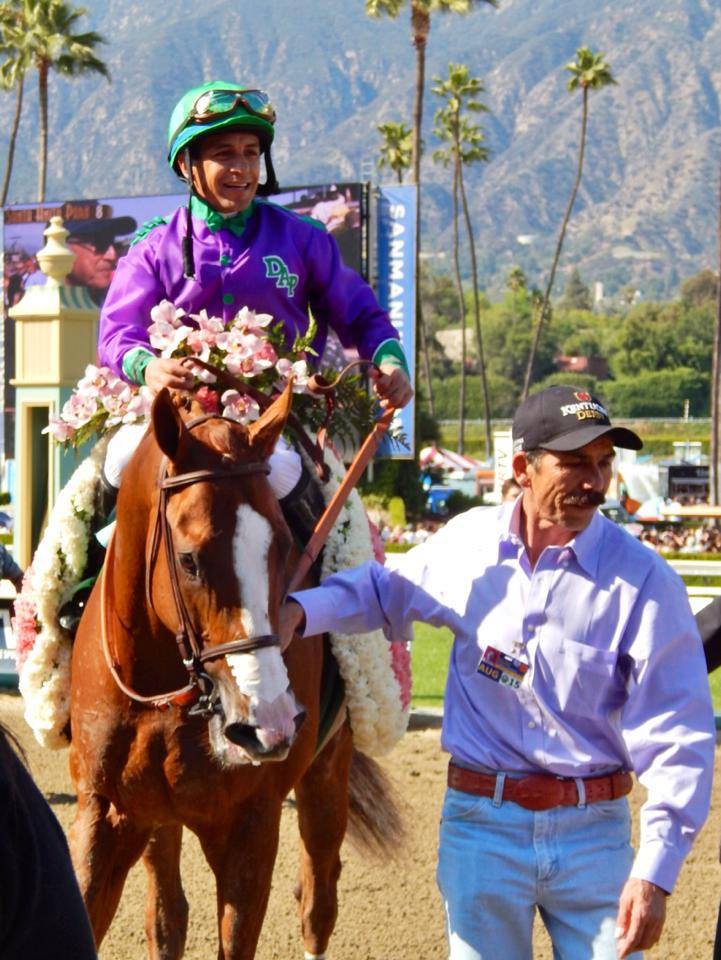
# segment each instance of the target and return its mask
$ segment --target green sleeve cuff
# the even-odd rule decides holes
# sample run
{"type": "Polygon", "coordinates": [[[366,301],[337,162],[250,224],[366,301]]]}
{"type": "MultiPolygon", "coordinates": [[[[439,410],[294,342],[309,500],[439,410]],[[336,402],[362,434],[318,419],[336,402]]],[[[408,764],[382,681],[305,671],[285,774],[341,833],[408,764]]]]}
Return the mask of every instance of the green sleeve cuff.
{"type": "Polygon", "coordinates": [[[398,367],[404,371],[410,380],[410,373],[406,357],[400,342],[396,339],[389,338],[381,343],[376,349],[371,360],[380,367],[383,364],[390,365],[398,367]]]}
{"type": "Polygon", "coordinates": [[[150,361],[155,358],[155,354],[151,351],[143,347],[136,347],[127,352],[123,357],[122,366],[122,371],[126,378],[134,384],[141,386],[145,384],[145,370],[150,361]]]}

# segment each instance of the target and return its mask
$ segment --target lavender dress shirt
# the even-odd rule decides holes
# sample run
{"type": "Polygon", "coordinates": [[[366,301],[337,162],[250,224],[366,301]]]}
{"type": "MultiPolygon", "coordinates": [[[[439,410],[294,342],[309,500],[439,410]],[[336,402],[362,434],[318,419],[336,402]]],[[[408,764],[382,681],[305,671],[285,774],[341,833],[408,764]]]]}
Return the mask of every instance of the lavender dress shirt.
{"type": "Polygon", "coordinates": [[[320,587],[292,595],[306,610],[306,636],[329,630],[350,633],[382,627],[390,639],[408,639],[413,620],[448,627],[455,635],[446,687],[442,745],[461,765],[517,773],[543,772],[566,777],[590,777],[621,768],[634,771],[649,794],[641,813],[641,844],[631,873],[671,891],[682,863],[708,813],[714,754],[715,730],[704,657],[684,585],[665,561],[600,514],[565,547],[547,547],[532,570],[519,533],[521,499],[498,509],[477,508],[454,519],[428,541],[403,555],[390,555],[386,567],[372,563],[329,577],[320,587]],[[477,672],[481,655],[488,645],[529,662],[528,671],[519,689],[501,685],[477,672]]]}

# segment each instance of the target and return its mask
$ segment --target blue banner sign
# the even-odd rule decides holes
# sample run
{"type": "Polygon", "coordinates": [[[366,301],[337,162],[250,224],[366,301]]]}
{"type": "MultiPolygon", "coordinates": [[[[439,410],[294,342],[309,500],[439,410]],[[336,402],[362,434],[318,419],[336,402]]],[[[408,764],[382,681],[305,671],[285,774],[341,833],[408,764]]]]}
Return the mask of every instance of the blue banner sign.
{"type": "MultiPolygon", "coordinates": [[[[388,313],[391,321],[398,333],[410,367],[412,385],[415,391],[415,297],[416,283],[415,240],[417,209],[417,190],[415,185],[380,186],[378,204],[377,290],[379,302],[388,313]]],[[[384,440],[379,450],[379,456],[400,459],[413,459],[415,446],[414,423],[414,401],[396,414],[392,426],[405,436],[408,448],[384,440]]]]}

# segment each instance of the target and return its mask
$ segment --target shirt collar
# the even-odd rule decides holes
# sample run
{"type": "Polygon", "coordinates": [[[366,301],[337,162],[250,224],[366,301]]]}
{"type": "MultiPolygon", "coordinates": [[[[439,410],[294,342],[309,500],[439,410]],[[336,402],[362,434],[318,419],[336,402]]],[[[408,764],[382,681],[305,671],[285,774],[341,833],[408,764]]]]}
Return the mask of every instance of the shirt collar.
{"type": "Polygon", "coordinates": [[[242,234],[249,219],[255,208],[255,198],[246,209],[230,216],[225,216],[213,208],[205,201],[194,193],[191,199],[191,212],[193,216],[204,221],[211,232],[215,233],[223,229],[228,229],[238,237],[242,234]]]}
{"type": "MultiPolygon", "coordinates": [[[[589,576],[595,579],[597,574],[599,559],[599,546],[603,533],[604,518],[597,509],[588,526],[565,545],[565,549],[571,549],[578,563],[589,576]]],[[[525,549],[520,530],[522,493],[515,501],[505,504],[500,515],[500,528],[498,552],[499,561],[508,556],[517,556],[520,549],[525,549]]]]}

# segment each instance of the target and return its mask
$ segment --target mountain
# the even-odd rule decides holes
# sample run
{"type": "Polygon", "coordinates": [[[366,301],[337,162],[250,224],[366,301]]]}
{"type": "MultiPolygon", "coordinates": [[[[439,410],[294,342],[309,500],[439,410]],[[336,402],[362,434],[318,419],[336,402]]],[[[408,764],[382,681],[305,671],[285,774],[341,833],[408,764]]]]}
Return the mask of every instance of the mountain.
{"type": "MultiPolygon", "coordinates": [[[[483,281],[499,287],[512,264],[521,264],[532,282],[542,285],[574,175],[580,124],[580,95],[566,93],[564,67],[582,44],[604,52],[619,84],[591,95],[586,168],[564,250],[560,280],[576,264],[587,282],[602,280],[608,292],[632,282],[646,295],[671,294],[681,280],[705,266],[715,267],[721,133],[721,4],[716,0],[502,0],[498,12],[485,5],[467,17],[435,14],[428,47],[423,197],[424,253],[441,268],[448,259],[450,224],[449,172],[432,164],[433,74],[445,74],[449,61],[466,63],[484,81],[490,113],[483,117],[492,161],[468,175],[483,281]]],[[[188,86],[214,76],[268,89],[279,112],[278,133],[274,154],[282,183],[379,176],[373,165],[380,145],[375,125],[386,120],[410,120],[415,65],[407,10],[395,21],[366,19],[362,0],[205,0],[177,0],[164,6],[133,0],[87,0],[88,16],[81,26],[98,30],[108,41],[102,52],[113,78],[51,79],[48,198],[57,199],[177,192],[177,184],[164,163],[166,124],[174,102],[188,86]]],[[[37,102],[30,76],[10,198],[17,203],[35,199],[37,102]]],[[[0,131],[7,136],[13,105],[12,94],[0,98],[0,131]]]]}

